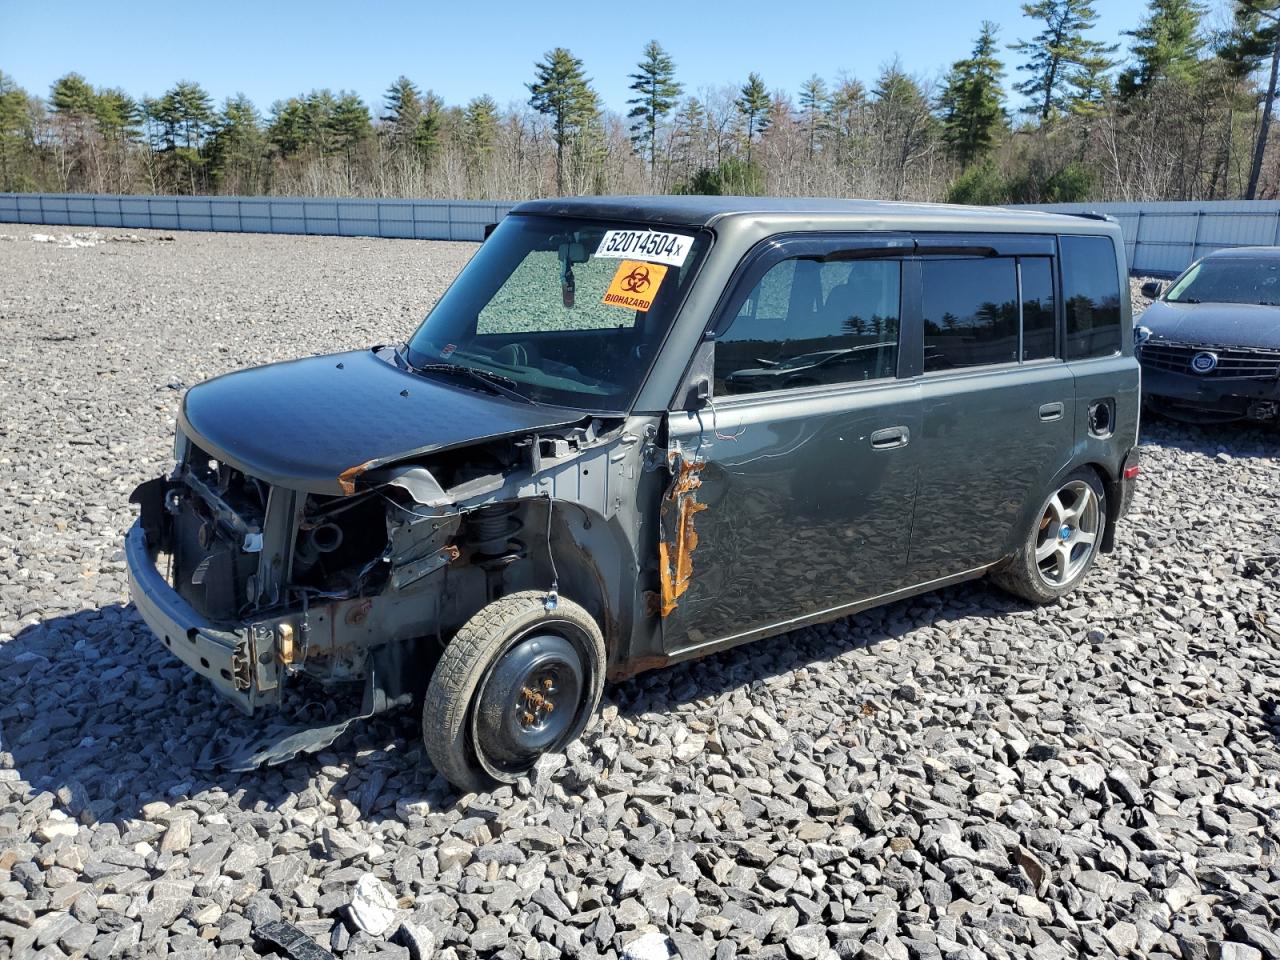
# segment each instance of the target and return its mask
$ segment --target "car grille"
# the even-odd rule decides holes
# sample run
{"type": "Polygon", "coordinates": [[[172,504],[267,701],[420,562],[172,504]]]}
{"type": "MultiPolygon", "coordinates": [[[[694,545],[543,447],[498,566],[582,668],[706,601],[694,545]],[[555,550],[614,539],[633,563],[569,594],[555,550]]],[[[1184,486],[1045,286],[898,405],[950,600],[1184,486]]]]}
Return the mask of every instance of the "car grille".
{"type": "Polygon", "coordinates": [[[1216,378],[1274,379],[1280,376],[1280,350],[1211,347],[1189,344],[1148,340],[1139,347],[1139,359],[1144,366],[1174,372],[1216,378]],[[1191,367],[1192,357],[1204,352],[1213,353],[1217,358],[1217,365],[1211,372],[1200,374],[1191,367]]]}

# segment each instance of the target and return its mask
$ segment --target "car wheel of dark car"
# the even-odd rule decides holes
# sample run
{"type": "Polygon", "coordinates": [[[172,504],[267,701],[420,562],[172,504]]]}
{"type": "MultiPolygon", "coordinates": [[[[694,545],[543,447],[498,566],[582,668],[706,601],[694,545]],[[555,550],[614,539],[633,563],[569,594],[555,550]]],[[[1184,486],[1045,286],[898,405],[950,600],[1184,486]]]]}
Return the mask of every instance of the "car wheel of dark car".
{"type": "Polygon", "coordinates": [[[1096,557],[1102,541],[1107,516],[1105,491],[1096,471],[1086,466],[1070,474],[1044,501],[1016,554],[1002,567],[992,574],[993,581],[1009,592],[1034,603],[1047,603],[1073,591],[1087,574],[1096,557]]]}
{"type": "Polygon", "coordinates": [[[435,668],[426,693],[422,717],[423,739],[431,763],[456,787],[464,791],[485,790],[497,782],[510,782],[529,772],[542,754],[561,750],[584,731],[601,697],[606,660],[602,634],[594,618],[578,604],[558,596],[550,603],[545,592],[527,591],[506,596],[483,607],[453,637],[435,668]]]}

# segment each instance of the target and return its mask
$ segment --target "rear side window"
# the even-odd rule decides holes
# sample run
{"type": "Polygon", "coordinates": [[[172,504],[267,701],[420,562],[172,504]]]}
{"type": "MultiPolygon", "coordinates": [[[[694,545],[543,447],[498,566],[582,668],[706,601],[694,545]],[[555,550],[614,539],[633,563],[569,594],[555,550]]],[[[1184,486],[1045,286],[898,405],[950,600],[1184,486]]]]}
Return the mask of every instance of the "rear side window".
{"type": "Polygon", "coordinates": [[[796,258],[775,263],[746,296],[729,327],[717,337],[715,352],[716,393],[740,394],[817,385],[864,382],[896,376],[900,318],[901,262],[897,260],[823,260],[796,258]]]}
{"type": "Polygon", "coordinates": [[[1066,321],[1066,355],[1069,360],[1113,355],[1121,349],[1121,292],[1113,242],[1107,237],[1063,236],[1060,240],[1061,264],[1066,321]]]}
{"type": "Polygon", "coordinates": [[[1019,313],[1016,262],[1012,257],[991,259],[927,260],[922,263],[923,280],[922,307],[924,326],[924,371],[929,372],[974,366],[1014,362],[1018,361],[1018,333],[1019,313]]]}

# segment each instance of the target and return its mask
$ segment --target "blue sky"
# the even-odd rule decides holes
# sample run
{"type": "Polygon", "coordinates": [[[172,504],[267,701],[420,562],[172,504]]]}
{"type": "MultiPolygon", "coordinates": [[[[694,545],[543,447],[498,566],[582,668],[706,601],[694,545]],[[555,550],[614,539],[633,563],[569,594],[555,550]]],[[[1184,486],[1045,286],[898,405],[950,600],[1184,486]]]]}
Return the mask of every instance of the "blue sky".
{"type": "MultiPolygon", "coordinates": [[[[0,0],[0,68],[31,92],[46,95],[51,81],[74,69],[99,86],[120,86],[135,96],[160,94],[178,79],[198,80],[218,100],[242,91],[265,113],[272,102],[316,87],[353,90],[376,106],[389,83],[402,72],[455,105],[487,91],[502,105],[525,99],[534,63],[550,47],[565,45],[582,60],[609,109],[624,111],[627,78],[646,40],[657,38],[673,56],[687,91],[743,81],[750,70],[759,71],[770,88],[792,92],[813,72],[830,79],[842,72],[868,82],[896,52],[910,72],[933,76],[969,50],[983,17],[999,23],[1004,43],[1031,36],[1036,27],[1020,15],[1021,0],[807,0],[738,0],[732,3],[654,0],[639,3],[474,1],[468,2],[288,2],[229,0],[200,7],[174,1],[0,0]]],[[[1096,37],[1107,42],[1126,41],[1119,32],[1137,24],[1147,7],[1143,0],[1096,0],[1100,16],[1096,37]]],[[[1018,57],[1005,51],[1011,81],[1018,57]]]]}

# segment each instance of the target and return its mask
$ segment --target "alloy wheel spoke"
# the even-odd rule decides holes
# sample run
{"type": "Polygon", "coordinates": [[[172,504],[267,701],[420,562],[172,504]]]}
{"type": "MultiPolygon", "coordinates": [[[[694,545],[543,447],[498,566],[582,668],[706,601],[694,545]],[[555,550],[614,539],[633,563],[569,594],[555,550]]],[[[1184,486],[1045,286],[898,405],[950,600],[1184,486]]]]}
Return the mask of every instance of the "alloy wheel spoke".
{"type": "Polygon", "coordinates": [[[1066,518],[1067,514],[1066,509],[1062,503],[1060,491],[1049,501],[1048,508],[1052,513],[1054,518],[1058,524],[1062,524],[1066,518]]]}
{"type": "Polygon", "coordinates": [[[1087,514],[1091,505],[1093,497],[1093,491],[1086,487],[1081,492],[1070,509],[1068,515],[1069,519],[1077,526],[1082,518],[1087,514]]]}
{"type": "Polygon", "coordinates": [[[1059,544],[1055,552],[1055,573],[1060,583],[1064,582],[1068,579],[1068,574],[1071,564],[1071,552],[1070,545],[1066,544],[1059,544]]]}
{"type": "Polygon", "coordinates": [[[1042,562],[1051,556],[1056,548],[1056,540],[1050,537],[1046,537],[1043,543],[1038,546],[1035,552],[1035,558],[1038,563],[1042,562]]]}

